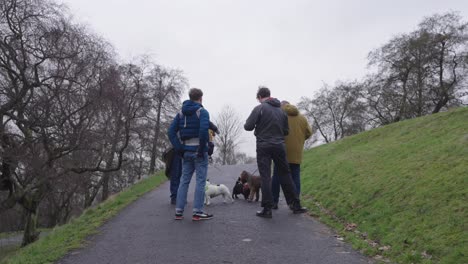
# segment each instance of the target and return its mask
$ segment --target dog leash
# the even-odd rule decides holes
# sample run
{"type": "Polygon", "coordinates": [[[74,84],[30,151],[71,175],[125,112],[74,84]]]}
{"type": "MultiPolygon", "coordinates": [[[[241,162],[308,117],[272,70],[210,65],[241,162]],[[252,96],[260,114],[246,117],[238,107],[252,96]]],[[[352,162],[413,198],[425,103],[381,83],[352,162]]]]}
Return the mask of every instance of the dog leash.
{"type": "Polygon", "coordinates": [[[252,175],[259,170],[258,169],[258,168],[253,172],[250,174],[252,175]]]}

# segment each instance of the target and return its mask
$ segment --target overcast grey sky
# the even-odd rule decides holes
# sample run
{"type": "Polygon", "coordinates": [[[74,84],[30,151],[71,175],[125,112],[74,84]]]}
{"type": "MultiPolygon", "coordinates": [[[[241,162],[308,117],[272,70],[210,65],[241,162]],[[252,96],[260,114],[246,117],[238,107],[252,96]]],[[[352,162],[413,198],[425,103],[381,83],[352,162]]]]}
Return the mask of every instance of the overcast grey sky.
{"type": "MultiPolygon", "coordinates": [[[[395,35],[412,31],[425,16],[450,11],[458,11],[468,21],[468,0],[364,0],[360,1],[354,0],[291,0],[287,1],[267,0],[58,0],[67,5],[77,22],[85,24],[112,44],[122,60],[130,60],[142,54],[151,54],[156,62],[165,66],[183,70],[191,86],[201,88],[204,92],[204,105],[210,112],[212,119],[227,103],[235,108],[242,120],[246,119],[252,108],[256,105],[255,95],[258,85],[267,85],[271,90],[274,97],[296,104],[302,95],[310,97],[325,83],[333,84],[338,80],[360,80],[367,72],[367,53],[382,45],[395,35]]],[[[255,156],[255,144],[253,133],[246,133],[242,135],[244,143],[240,150],[255,156]]]]}

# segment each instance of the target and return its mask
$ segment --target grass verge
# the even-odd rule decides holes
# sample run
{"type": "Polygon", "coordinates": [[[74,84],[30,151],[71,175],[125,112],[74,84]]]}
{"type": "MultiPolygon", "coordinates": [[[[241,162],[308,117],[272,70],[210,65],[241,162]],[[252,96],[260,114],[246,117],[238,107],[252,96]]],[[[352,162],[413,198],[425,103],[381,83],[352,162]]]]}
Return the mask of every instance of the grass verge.
{"type": "Polygon", "coordinates": [[[336,229],[356,248],[370,255],[378,255],[400,263],[468,263],[468,232],[466,226],[468,215],[468,107],[451,111],[400,122],[355,135],[336,142],[318,147],[306,152],[302,166],[302,188],[305,204],[315,207],[312,213],[319,215],[322,220],[336,229]]]}
{"type": "MultiPolygon", "coordinates": [[[[10,238],[12,237],[21,236],[23,235],[23,231],[14,231],[12,232],[4,232],[0,233],[0,239],[10,238]]],[[[46,233],[50,232],[51,229],[49,228],[40,228],[37,230],[41,232],[41,234],[45,232],[46,233]]]]}
{"type": "Polygon", "coordinates": [[[45,237],[40,239],[34,243],[22,248],[14,254],[1,261],[6,264],[25,263],[52,263],[64,256],[69,251],[81,247],[86,238],[91,235],[97,233],[97,229],[107,220],[115,216],[118,212],[144,194],[158,186],[168,179],[160,172],[158,175],[147,178],[93,208],[88,209],[79,217],[62,226],[55,228],[45,237]]]}
{"type": "Polygon", "coordinates": [[[10,256],[19,249],[19,245],[9,245],[7,246],[0,246],[0,260],[4,259],[10,256]]]}

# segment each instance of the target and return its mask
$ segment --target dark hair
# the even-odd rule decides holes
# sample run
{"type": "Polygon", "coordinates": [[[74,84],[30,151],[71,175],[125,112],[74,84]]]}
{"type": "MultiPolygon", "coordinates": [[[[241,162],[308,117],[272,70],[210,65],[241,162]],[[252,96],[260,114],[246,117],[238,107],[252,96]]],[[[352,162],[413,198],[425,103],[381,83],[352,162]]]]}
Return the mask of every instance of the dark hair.
{"type": "Polygon", "coordinates": [[[264,86],[259,86],[257,93],[257,99],[262,98],[270,97],[270,92],[269,88],[268,88],[264,86]]]}
{"type": "Polygon", "coordinates": [[[197,101],[201,99],[203,95],[203,93],[201,89],[195,88],[193,88],[189,90],[189,99],[193,101],[197,101]]]}

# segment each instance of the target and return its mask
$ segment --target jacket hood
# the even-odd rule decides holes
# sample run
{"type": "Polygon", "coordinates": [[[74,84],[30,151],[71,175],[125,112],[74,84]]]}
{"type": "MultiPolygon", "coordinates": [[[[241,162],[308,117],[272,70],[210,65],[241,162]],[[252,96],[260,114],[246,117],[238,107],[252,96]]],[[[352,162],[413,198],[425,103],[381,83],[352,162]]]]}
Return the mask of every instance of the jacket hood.
{"type": "Polygon", "coordinates": [[[297,116],[299,113],[299,111],[296,106],[289,104],[286,105],[282,107],[284,111],[289,115],[287,116],[297,116]]]}
{"type": "Polygon", "coordinates": [[[281,105],[280,101],[278,99],[274,98],[270,98],[264,101],[264,102],[269,104],[275,107],[280,107],[281,105]]]}
{"type": "Polygon", "coordinates": [[[189,100],[187,100],[183,102],[182,109],[182,113],[187,116],[190,116],[196,113],[196,112],[199,108],[203,107],[200,103],[189,100]]]}

